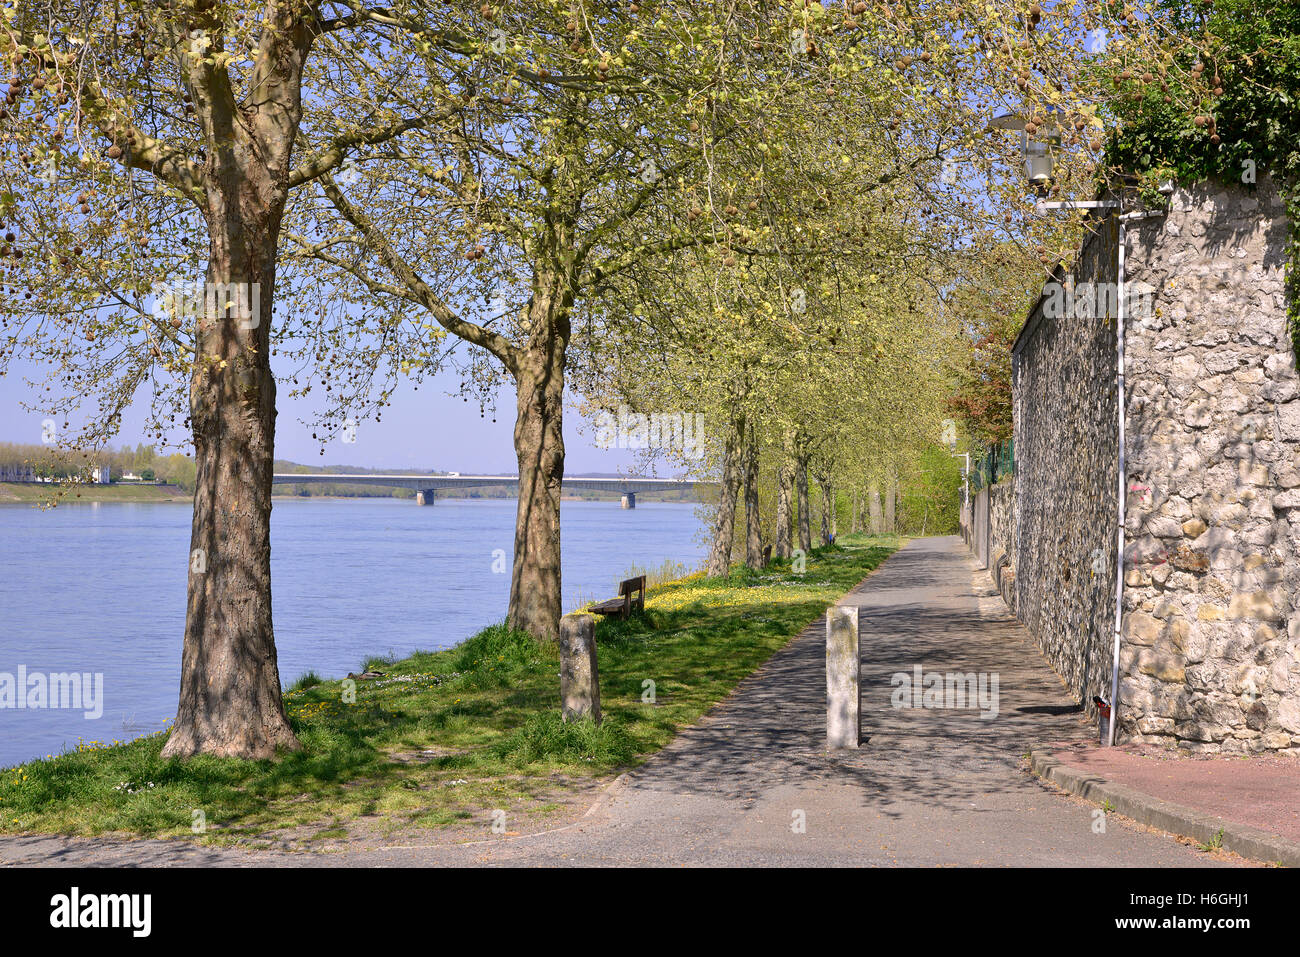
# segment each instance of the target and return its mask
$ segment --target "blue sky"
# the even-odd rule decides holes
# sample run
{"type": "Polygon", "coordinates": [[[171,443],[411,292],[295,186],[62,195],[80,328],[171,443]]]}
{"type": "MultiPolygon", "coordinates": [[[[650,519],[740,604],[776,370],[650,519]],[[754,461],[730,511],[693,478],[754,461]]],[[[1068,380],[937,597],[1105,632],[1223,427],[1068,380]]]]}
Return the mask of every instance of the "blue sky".
{"type": "MultiPolygon", "coordinates": [[[[289,399],[287,386],[280,386],[277,424],[276,457],[311,465],[352,465],[377,468],[410,469],[437,469],[467,473],[515,473],[513,438],[515,391],[503,387],[497,398],[497,421],[480,417],[477,404],[445,393],[458,385],[460,376],[450,371],[414,392],[408,384],[394,394],[392,407],[385,409],[382,422],[363,421],[358,424],[355,443],[331,442],[321,457],[319,444],[311,438],[311,428],[298,420],[309,418],[315,407],[311,401],[289,399]]],[[[0,442],[40,443],[43,415],[23,410],[21,403],[34,397],[23,377],[37,378],[38,369],[29,363],[15,361],[0,382],[0,442]]],[[[634,472],[634,453],[619,448],[601,449],[594,446],[595,429],[579,416],[571,401],[565,410],[566,473],[573,474],[588,472],[634,472]]],[[[149,441],[142,431],[148,399],[142,391],[125,420],[116,445],[149,441]]],[[[659,475],[676,475],[661,468],[659,475]]]]}

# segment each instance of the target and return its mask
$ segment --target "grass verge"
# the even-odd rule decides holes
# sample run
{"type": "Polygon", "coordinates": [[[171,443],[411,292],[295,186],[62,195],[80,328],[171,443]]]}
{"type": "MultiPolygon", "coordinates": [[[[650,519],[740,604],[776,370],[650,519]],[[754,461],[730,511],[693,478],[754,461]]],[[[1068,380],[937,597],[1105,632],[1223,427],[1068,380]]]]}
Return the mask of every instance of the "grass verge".
{"type": "Polygon", "coordinates": [[[437,829],[486,818],[497,808],[515,815],[545,814],[570,792],[642,761],[699,717],[896,549],[898,540],[850,535],[832,548],[815,550],[799,575],[784,561],[759,574],[740,566],[725,578],[686,577],[650,589],[645,614],[627,622],[601,620],[597,630],[603,724],[559,721],[558,658],[553,648],[498,624],[456,647],[392,662],[372,659],[366,667],[384,672],[384,677],[356,681],[355,702],[348,702],[346,683],[307,675],[285,692],[286,709],[305,750],[272,762],[197,758],[182,762],[159,757],[166,732],[122,744],[88,743],[73,751],[0,771],[0,833],[129,834],[152,837],[195,836],[208,843],[256,843],[270,835],[302,841],[340,839],[357,823],[386,832],[415,828],[437,829]],[[654,703],[643,701],[649,681],[654,683],[654,703]]]}

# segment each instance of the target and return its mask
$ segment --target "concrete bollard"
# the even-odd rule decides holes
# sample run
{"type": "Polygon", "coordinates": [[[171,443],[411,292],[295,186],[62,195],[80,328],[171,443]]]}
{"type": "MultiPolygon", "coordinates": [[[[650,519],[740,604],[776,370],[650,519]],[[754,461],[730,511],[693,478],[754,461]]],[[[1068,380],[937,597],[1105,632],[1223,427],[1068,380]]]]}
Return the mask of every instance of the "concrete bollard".
{"type": "Polygon", "coordinates": [[[561,659],[562,720],[579,720],[590,715],[598,725],[601,720],[599,693],[599,681],[594,617],[590,615],[567,615],[562,618],[560,624],[559,647],[561,659]]]}
{"type": "Polygon", "coordinates": [[[859,748],[860,739],[860,690],[859,611],[857,607],[834,606],[827,611],[826,636],[827,715],[827,747],[832,750],[859,748]]]}

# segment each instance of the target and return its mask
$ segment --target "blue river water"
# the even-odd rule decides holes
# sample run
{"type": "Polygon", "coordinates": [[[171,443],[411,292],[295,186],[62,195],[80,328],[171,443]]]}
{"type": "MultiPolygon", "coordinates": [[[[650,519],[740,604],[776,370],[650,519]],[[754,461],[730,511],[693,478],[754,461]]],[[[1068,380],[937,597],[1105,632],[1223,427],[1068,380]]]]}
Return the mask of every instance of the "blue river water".
{"type": "MultiPolygon", "coordinates": [[[[160,729],[174,716],[178,691],[191,511],[188,504],[87,503],[42,510],[23,505],[0,505],[0,682],[17,672],[103,674],[101,716],[87,719],[85,709],[0,707],[0,768],[88,741],[123,740],[160,729]]],[[[516,502],[509,500],[441,499],[431,508],[396,499],[281,499],[275,499],[272,516],[272,573],[275,634],[282,682],[287,685],[309,669],[333,678],[358,669],[366,657],[446,648],[505,616],[516,502]]],[[[562,503],[564,608],[592,599],[611,597],[630,566],[652,568],[673,560],[694,569],[702,563],[704,549],[696,505],[643,502],[626,511],[616,502],[574,502],[562,503]]]]}

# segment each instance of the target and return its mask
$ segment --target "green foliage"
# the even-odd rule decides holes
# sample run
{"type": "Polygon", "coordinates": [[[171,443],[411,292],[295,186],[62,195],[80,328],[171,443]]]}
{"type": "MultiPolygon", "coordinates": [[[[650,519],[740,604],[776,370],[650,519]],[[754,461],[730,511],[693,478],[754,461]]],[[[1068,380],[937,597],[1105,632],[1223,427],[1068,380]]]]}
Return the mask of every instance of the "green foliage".
{"type": "MultiPolygon", "coordinates": [[[[1108,158],[1122,168],[1136,172],[1152,169],[1171,172],[1186,181],[1209,179],[1240,181],[1247,162],[1271,171],[1281,179],[1294,184],[1300,165],[1300,5],[1282,0],[1218,0],[1211,9],[1197,0],[1162,0],[1160,6],[1179,15],[1188,32],[1203,30],[1212,40],[1215,53],[1205,65],[1204,75],[1220,79],[1222,92],[1205,102],[1205,115],[1213,115],[1220,142],[1214,143],[1210,129],[1198,126],[1181,106],[1178,88],[1167,94],[1154,84],[1146,84],[1140,101],[1117,100],[1116,112],[1121,123],[1108,148],[1108,158]]],[[[1190,61],[1197,57],[1194,49],[1181,55],[1190,61]]]]}
{"type": "Polygon", "coordinates": [[[1025,250],[1009,243],[990,249],[987,254],[963,265],[950,301],[962,320],[968,344],[967,352],[956,371],[957,389],[948,402],[948,410],[962,421],[969,439],[982,446],[1007,440],[1013,433],[1011,352],[1029,310],[1040,291],[1043,276],[1040,264],[1033,261],[1025,250]]]}
{"type": "Polygon", "coordinates": [[[962,461],[951,456],[946,447],[930,446],[920,453],[917,469],[901,484],[898,520],[902,534],[923,535],[939,535],[955,533],[959,526],[959,515],[962,479],[962,461]]]}
{"type": "MultiPolygon", "coordinates": [[[[1300,350],[1300,309],[1295,265],[1300,261],[1300,60],[1300,6],[1290,0],[1219,0],[1210,6],[1197,0],[1161,0],[1160,7],[1169,12],[1189,35],[1203,31],[1213,52],[1203,63],[1209,98],[1174,81],[1168,94],[1153,84],[1145,84],[1138,99],[1119,100],[1115,109],[1119,123],[1107,147],[1107,159],[1122,171],[1136,173],[1146,189],[1171,175],[1184,183],[1211,179],[1229,183],[1255,181],[1247,174],[1270,172],[1282,190],[1292,227],[1287,283],[1292,336],[1300,350]],[[1191,116],[1180,104],[1190,98],[1201,105],[1202,112],[1191,116]],[[1197,125],[1197,117],[1209,118],[1213,125],[1197,125]]],[[[1195,49],[1181,55],[1184,60],[1196,59],[1195,49]]]]}

